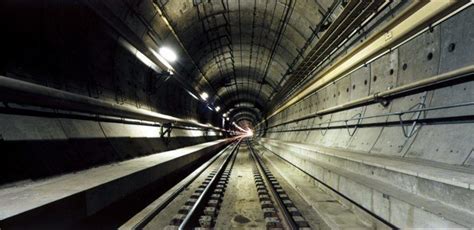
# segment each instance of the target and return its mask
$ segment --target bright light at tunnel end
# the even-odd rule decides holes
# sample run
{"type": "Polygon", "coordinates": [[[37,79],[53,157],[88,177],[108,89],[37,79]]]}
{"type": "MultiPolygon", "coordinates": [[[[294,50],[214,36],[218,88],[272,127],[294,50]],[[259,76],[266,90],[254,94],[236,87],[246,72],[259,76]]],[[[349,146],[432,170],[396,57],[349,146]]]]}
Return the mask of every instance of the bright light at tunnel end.
{"type": "Polygon", "coordinates": [[[249,130],[246,131],[244,135],[247,136],[253,136],[254,135],[253,131],[249,129],[249,130]]]}
{"type": "Polygon", "coordinates": [[[159,50],[159,54],[168,61],[171,62],[173,62],[177,60],[177,56],[174,51],[167,47],[161,47],[159,50]]]}
{"type": "Polygon", "coordinates": [[[232,125],[236,127],[239,130],[235,130],[242,136],[245,137],[249,137],[254,135],[253,131],[251,129],[247,128],[245,129],[239,126],[236,122],[232,122],[232,125]]]}

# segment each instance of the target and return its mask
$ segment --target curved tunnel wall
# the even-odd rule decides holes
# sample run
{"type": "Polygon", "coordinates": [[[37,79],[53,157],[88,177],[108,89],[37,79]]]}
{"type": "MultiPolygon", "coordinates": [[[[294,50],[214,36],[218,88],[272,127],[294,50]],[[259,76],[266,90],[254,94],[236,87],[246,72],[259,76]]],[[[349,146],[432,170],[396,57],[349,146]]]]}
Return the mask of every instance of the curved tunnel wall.
{"type": "MultiPolygon", "coordinates": [[[[472,146],[466,138],[471,139],[472,124],[418,125],[419,129],[411,138],[405,138],[401,126],[389,127],[359,128],[355,130],[348,130],[344,128],[287,133],[278,131],[288,130],[292,128],[331,127],[331,121],[343,121],[353,118],[358,118],[359,114],[364,117],[407,111],[421,107],[436,107],[469,102],[473,101],[473,82],[459,84],[395,99],[387,106],[376,104],[356,108],[290,124],[267,130],[267,138],[280,138],[285,140],[319,144],[323,146],[345,148],[373,154],[380,154],[400,157],[425,159],[444,163],[469,166],[474,165],[474,156],[470,156],[472,146]],[[348,134],[354,132],[353,136],[348,134]]],[[[469,39],[464,39],[472,36],[469,26],[472,20],[471,13],[472,7],[458,15],[422,34],[398,48],[315,93],[273,117],[267,123],[271,126],[379,92],[474,64],[472,52],[474,47],[469,39]],[[455,48],[451,51],[453,44],[455,48]]],[[[425,112],[420,118],[439,117],[472,114],[473,106],[464,107],[425,112]]],[[[396,115],[389,117],[381,117],[361,122],[381,122],[400,121],[396,115]]],[[[409,113],[401,118],[407,120],[412,119],[409,113]]],[[[358,123],[350,120],[349,124],[358,123]]]]}
{"type": "MultiPolygon", "coordinates": [[[[123,37],[89,7],[81,1],[11,1],[6,3],[10,12],[4,12],[8,19],[14,21],[5,28],[4,54],[0,66],[1,75],[50,87],[122,105],[126,105],[187,119],[193,119],[203,123],[212,123],[220,125],[220,121],[204,104],[190,96],[184,89],[182,84],[172,76],[168,78],[160,75],[137,57],[137,52],[128,50],[120,44],[123,37]]],[[[29,179],[36,179],[87,168],[99,165],[191,145],[220,138],[222,134],[203,130],[172,129],[170,137],[160,138],[160,127],[145,125],[68,118],[40,117],[34,115],[2,114],[0,116],[0,145],[2,149],[1,174],[0,184],[29,179]]],[[[132,12],[132,8],[117,7],[109,9],[145,43],[155,48],[157,44],[148,36],[151,32],[145,29],[144,22],[137,19],[132,12]]],[[[29,107],[5,103],[2,108],[12,107],[24,109],[29,107]]],[[[40,111],[51,111],[38,108],[33,108],[40,111]]],[[[155,25],[156,30],[164,25],[155,25]]]]}
{"type": "MultiPolygon", "coordinates": [[[[274,50],[277,56],[273,62],[268,47],[257,45],[248,52],[248,39],[242,39],[242,54],[239,67],[250,70],[258,75],[264,74],[266,63],[270,64],[268,79],[248,79],[249,86],[239,92],[237,86],[224,90],[232,81],[227,75],[217,76],[215,62],[228,53],[221,44],[216,50],[208,50],[206,35],[198,21],[198,10],[208,6],[213,7],[212,1],[200,1],[204,5],[196,6],[193,1],[112,1],[2,1],[9,6],[2,14],[15,23],[6,24],[0,67],[0,75],[31,82],[122,105],[127,105],[219,126],[223,120],[184,90],[183,83],[224,97],[219,102],[223,110],[244,107],[258,118],[267,108],[270,89],[287,80],[282,72],[298,54],[297,44],[302,45],[313,32],[310,26],[322,20],[319,14],[314,2],[295,1],[295,10],[280,43],[274,50]],[[137,50],[141,45],[156,51],[161,43],[176,48],[180,47],[160,17],[157,7],[166,13],[190,54],[178,51],[181,60],[176,64],[178,71],[190,76],[185,83],[176,77],[164,77],[142,60],[137,50]],[[250,65],[252,49],[266,53],[250,65]],[[206,79],[205,72],[214,73],[214,78],[206,79]],[[254,91],[264,87],[265,92],[254,91]],[[202,59],[193,64],[192,59],[202,59]],[[203,55],[215,51],[215,55],[203,55]]],[[[266,129],[259,143],[288,160],[377,215],[399,226],[416,227],[453,227],[472,226],[473,188],[472,177],[474,161],[472,141],[473,125],[472,121],[473,107],[449,108],[402,115],[403,126],[397,116],[377,116],[392,113],[469,102],[474,98],[472,79],[393,99],[387,106],[372,104],[266,129]],[[423,121],[411,126],[413,119],[423,121]]],[[[220,138],[222,134],[200,130],[173,129],[170,138],[160,138],[160,127],[146,125],[83,119],[0,113],[0,142],[2,153],[0,184],[55,175],[220,138]]],[[[370,95],[472,64],[474,51],[472,25],[474,11],[471,7],[374,61],[322,89],[263,123],[268,127],[370,95]]],[[[255,7],[247,6],[249,15],[261,15],[267,1],[254,1],[255,7]]],[[[255,118],[235,109],[235,120],[249,121],[255,118]]],[[[0,109],[16,108],[29,109],[25,106],[3,103],[0,109]]],[[[235,32],[241,25],[233,20],[225,26],[235,32]]],[[[262,30],[255,38],[259,44],[267,41],[262,30]]],[[[283,20],[275,20],[267,31],[275,31],[283,20]]],[[[274,19],[259,16],[263,26],[274,19]]],[[[288,9],[284,4],[274,2],[280,11],[288,9]]],[[[225,15],[220,6],[214,4],[219,15],[225,15]]],[[[221,31],[223,35],[230,37],[240,35],[221,31]]],[[[229,1],[232,10],[237,8],[236,1],[229,1]]],[[[344,46],[334,57],[350,49],[344,46]]],[[[359,36],[354,36],[353,42],[358,43],[359,36]]],[[[217,26],[212,30],[218,32],[221,27],[217,26]]]]}
{"type": "Polygon", "coordinates": [[[382,116],[388,114],[426,108],[442,107],[455,104],[470,103],[474,101],[474,83],[470,79],[393,99],[387,106],[377,103],[345,110],[282,125],[280,124],[376,93],[472,65],[474,61],[473,32],[471,28],[474,18],[474,8],[470,7],[379,58],[316,92],[281,112],[262,124],[259,130],[260,142],[263,146],[302,168],[314,176],[383,218],[401,227],[449,227],[470,226],[474,196],[472,188],[469,184],[458,185],[454,176],[440,169],[447,169],[458,172],[471,172],[474,165],[473,144],[474,125],[472,121],[474,106],[455,107],[416,113],[406,113],[401,116],[405,126],[401,126],[398,115],[382,116]],[[413,120],[422,120],[416,123],[412,130],[413,120]],[[454,208],[441,210],[440,206],[454,208]],[[430,203],[440,205],[434,208],[430,203]],[[431,171],[423,171],[426,166],[431,171]]]}

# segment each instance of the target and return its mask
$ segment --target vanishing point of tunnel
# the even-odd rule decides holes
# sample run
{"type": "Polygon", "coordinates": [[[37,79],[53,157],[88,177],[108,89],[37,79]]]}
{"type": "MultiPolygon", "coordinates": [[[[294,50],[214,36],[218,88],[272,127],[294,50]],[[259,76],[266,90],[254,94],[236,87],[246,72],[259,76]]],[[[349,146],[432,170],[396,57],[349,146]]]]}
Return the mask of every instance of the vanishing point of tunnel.
{"type": "Polygon", "coordinates": [[[461,0],[0,0],[0,229],[391,229],[474,229],[474,1],[461,0]]]}

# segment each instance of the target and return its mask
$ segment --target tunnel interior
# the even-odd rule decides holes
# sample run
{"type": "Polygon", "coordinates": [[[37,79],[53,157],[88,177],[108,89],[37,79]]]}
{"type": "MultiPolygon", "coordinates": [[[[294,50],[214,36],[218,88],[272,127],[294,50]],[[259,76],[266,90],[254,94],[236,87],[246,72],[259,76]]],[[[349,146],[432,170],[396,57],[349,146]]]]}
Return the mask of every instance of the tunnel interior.
{"type": "Polygon", "coordinates": [[[311,193],[319,189],[361,221],[363,228],[474,228],[474,77],[474,8],[471,1],[333,0],[122,0],[116,1],[70,0],[5,0],[0,3],[0,13],[3,17],[0,65],[0,191],[0,228],[47,226],[55,228],[71,227],[82,220],[80,227],[119,227],[136,212],[161,195],[218,153],[232,150],[229,160],[238,170],[250,170],[236,152],[245,152],[259,164],[268,165],[298,191],[303,200],[310,203],[327,228],[359,227],[349,214],[323,214],[332,207],[311,193]],[[81,190],[71,183],[71,195],[66,195],[45,185],[72,180],[74,175],[98,175],[95,182],[85,176],[81,190]],[[103,218],[133,202],[137,205],[104,226],[99,224],[103,218]],[[99,170],[129,166],[116,176],[99,170]],[[60,216],[65,221],[55,221],[43,215],[60,216]],[[60,215],[59,209],[74,210],[60,215]],[[137,202],[135,196],[144,196],[137,202]]]}

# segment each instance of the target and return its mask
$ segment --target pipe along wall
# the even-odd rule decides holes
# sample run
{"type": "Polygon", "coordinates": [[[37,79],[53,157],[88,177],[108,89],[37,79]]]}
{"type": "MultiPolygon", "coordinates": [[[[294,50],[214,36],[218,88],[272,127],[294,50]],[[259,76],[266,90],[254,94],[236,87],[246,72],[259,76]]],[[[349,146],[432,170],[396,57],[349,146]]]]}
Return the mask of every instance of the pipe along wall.
{"type": "Polygon", "coordinates": [[[474,57],[474,32],[470,29],[474,19],[474,8],[470,7],[361,68],[312,94],[261,124],[258,128],[262,145],[362,205],[367,209],[398,226],[449,227],[472,226],[472,210],[474,199],[473,185],[470,179],[474,162],[473,148],[474,130],[473,118],[474,84],[472,80],[472,70],[463,75],[463,79],[439,84],[435,87],[405,93],[389,100],[365,104],[339,109],[338,106],[352,102],[364,97],[389,90],[463,68],[472,68],[474,57]]]}
{"type": "MultiPolygon", "coordinates": [[[[192,119],[202,123],[215,123],[216,117],[204,105],[189,95],[175,78],[163,76],[138,59],[135,55],[120,44],[121,36],[112,30],[106,22],[84,4],[29,2],[24,4],[18,3],[10,5],[17,8],[4,13],[13,23],[6,25],[4,32],[10,34],[2,44],[3,55],[0,66],[0,75],[10,78],[95,99],[119,106],[125,106],[146,111],[168,114],[185,119],[192,119]]],[[[0,148],[2,152],[0,185],[18,181],[44,178],[155,153],[219,139],[222,133],[202,128],[194,129],[173,128],[169,136],[161,137],[159,126],[142,123],[131,123],[122,121],[125,116],[116,113],[114,121],[99,119],[95,117],[105,111],[88,111],[88,117],[74,117],[70,112],[49,108],[32,107],[27,105],[11,103],[2,103],[0,109],[0,148]]],[[[21,100],[24,95],[2,88],[2,98],[14,98],[21,100]]],[[[44,99],[30,95],[27,99],[33,103],[47,102],[44,99]]],[[[143,39],[148,35],[142,33],[143,39]]]]}

